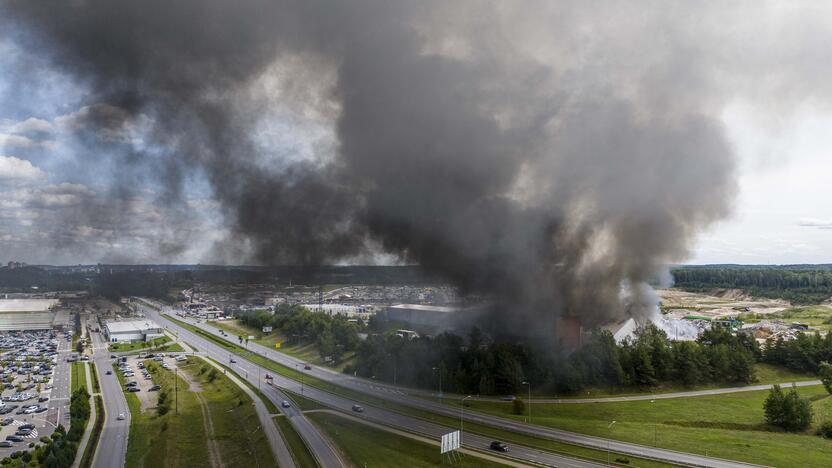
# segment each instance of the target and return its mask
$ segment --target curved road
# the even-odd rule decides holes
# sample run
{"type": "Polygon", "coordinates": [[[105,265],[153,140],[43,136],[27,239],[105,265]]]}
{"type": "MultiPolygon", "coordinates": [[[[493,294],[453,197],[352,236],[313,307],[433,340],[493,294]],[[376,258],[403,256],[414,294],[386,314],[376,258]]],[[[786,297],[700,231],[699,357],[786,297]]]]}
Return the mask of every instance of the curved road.
{"type": "MultiPolygon", "coordinates": [[[[480,413],[466,413],[465,419],[519,433],[593,448],[605,451],[610,450],[628,455],[686,465],[719,468],[747,467],[756,465],[645,446],[592,436],[541,426],[522,423],[508,419],[480,413]]],[[[455,418],[460,417],[458,409],[410,395],[403,389],[345,375],[334,371],[314,367],[308,373],[322,380],[390,401],[455,418]]],[[[304,361],[292,357],[255,343],[249,343],[250,350],[291,368],[303,365],[304,361]]],[[[300,386],[295,381],[279,383],[292,390],[300,386]]],[[[217,330],[204,324],[195,324],[213,335],[217,330]]],[[[402,418],[398,413],[386,412],[388,418],[402,418]]],[[[161,304],[156,305],[173,314],[174,310],[161,304]]],[[[165,320],[171,326],[182,329],[173,322],[165,320]]],[[[164,318],[154,311],[147,308],[161,320],[164,318]]],[[[224,338],[230,342],[236,344],[232,339],[224,338]]],[[[315,399],[324,397],[316,394],[315,399]]],[[[387,419],[381,422],[391,423],[387,419]]]]}

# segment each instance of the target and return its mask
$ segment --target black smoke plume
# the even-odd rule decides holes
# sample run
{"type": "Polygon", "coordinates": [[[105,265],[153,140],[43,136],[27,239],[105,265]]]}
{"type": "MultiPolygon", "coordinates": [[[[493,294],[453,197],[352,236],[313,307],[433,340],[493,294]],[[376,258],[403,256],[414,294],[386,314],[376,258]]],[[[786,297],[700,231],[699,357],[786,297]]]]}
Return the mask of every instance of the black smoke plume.
{"type": "MultiPolygon", "coordinates": [[[[640,54],[600,32],[597,37],[582,28],[587,8],[565,3],[540,15],[550,18],[536,41],[531,19],[544,2],[506,3],[276,0],[86,1],[45,2],[9,0],[2,3],[3,25],[17,31],[22,41],[95,92],[90,101],[123,109],[99,124],[113,127],[112,117],[151,121],[146,144],[120,156],[123,170],[154,174],[164,188],[160,195],[173,206],[183,202],[188,179],[198,173],[207,179],[231,234],[213,250],[213,260],[275,264],[316,264],[363,259],[380,251],[436,271],[467,290],[495,295],[520,320],[570,313],[594,324],[628,313],[645,315],[645,284],[669,263],[683,260],[695,233],[727,213],[733,191],[734,160],[718,119],[711,116],[700,86],[696,56],[685,62],[668,53],[666,68],[642,64],[640,54]],[[335,143],[308,158],[286,149],[263,147],[258,130],[275,105],[311,116],[333,131],[335,143]]],[[[659,57],[677,45],[654,41],[659,57]]],[[[639,37],[633,45],[649,46],[653,38],[639,37]]],[[[643,62],[656,56],[646,49],[643,62]]]]}

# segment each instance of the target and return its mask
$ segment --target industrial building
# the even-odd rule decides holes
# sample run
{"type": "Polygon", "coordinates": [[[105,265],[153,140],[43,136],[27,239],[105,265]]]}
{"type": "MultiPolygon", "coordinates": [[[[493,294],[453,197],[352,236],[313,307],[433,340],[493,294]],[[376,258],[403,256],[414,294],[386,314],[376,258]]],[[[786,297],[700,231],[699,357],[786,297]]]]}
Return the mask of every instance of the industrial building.
{"type": "Polygon", "coordinates": [[[387,312],[388,320],[406,322],[412,325],[433,328],[441,330],[453,330],[458,328],[467,329],[486,309],[481,306],[471,307],[443,306],[415,304],[399,304],[388,307],[387,312]]]}
{"type": "Polygon", "coordinates": [[[35,330],[47,330],[52,329],[55,324],[56,312],[59,302],[57,299],[0,299],[0,331],[35,330]]]}
{"type": "Polygon", "coordinates": [[[141,320],[106,322],[105,329],[105,334],[110,342],[128,343],[133,342],[148,341],[165,336],[164,335],[162,328],[152,320],[143,319],[141,320]]]}

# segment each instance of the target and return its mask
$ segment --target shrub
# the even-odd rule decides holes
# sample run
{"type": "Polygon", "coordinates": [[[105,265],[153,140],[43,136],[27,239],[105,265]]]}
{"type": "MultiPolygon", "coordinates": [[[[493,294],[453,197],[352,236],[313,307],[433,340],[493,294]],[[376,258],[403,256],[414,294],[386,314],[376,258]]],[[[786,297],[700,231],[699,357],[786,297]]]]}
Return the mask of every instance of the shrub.
{"type": "Polygon", "coordinates": [[[784,394],[778,384],[774,385],[764,403],[765,418],[767,423],[791,432],[798,432],[806,430],[810,426],[812,419],[812,413],[811,406],[808,400],[801,398],[798,393],[796,387],[792,387],[788,394],[784,394]]]}
{"type": "Polygon", "coordinates": [[[820,427],[818,431],[818,434],[825,438],[827,438],[832,439],[832,422],[824,422],[820,427]]]}
{"type": "Polygon", "coordinates": [[[512,403],[512,413],[516,415],[520,415],[525,414],[526,409],[526,405],[524,401],[519,398],[515,398],[512,403]]]}

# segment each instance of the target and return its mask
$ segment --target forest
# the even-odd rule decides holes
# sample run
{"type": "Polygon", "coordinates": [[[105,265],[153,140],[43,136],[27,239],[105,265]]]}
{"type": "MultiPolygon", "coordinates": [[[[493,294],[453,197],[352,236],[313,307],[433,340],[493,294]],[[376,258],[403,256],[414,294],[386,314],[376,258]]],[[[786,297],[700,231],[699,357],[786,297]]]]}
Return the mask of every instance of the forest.
{"type": "Polygon", "coordinates": [[[827,265],[799,265],[775,267],[771,266],[750,266],[729,265],[725,266],[681,267],[672,270],[675,286],[682,289],[695,292],[707,292],[716,289],[740,289],[753,296],[786,300],[797,305],[819,304],[832,297],[832,269],[827,265]]]}

